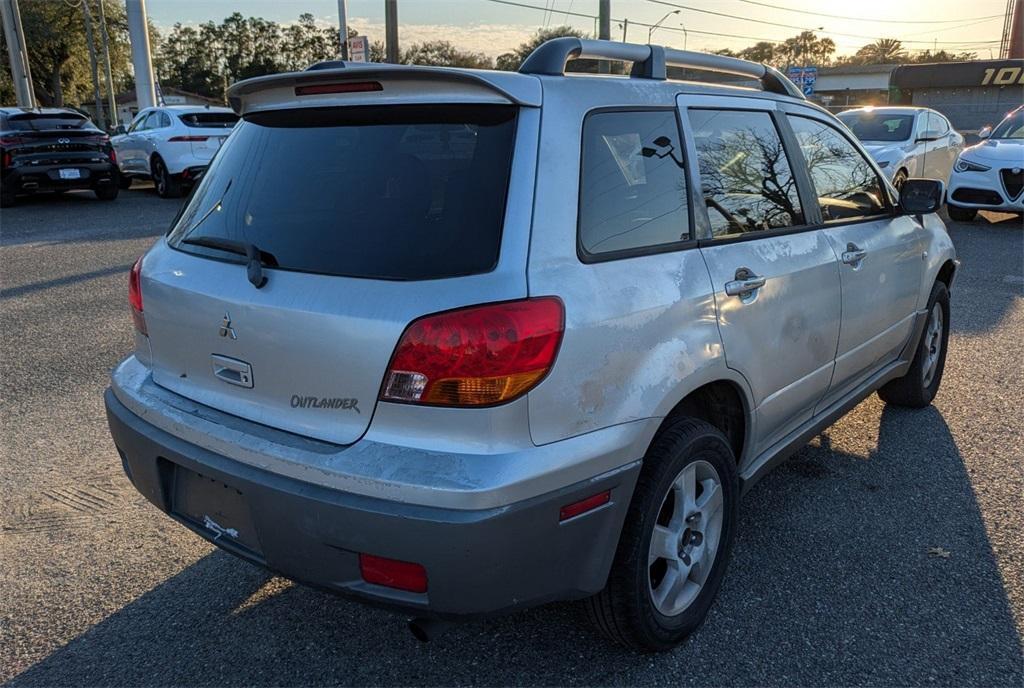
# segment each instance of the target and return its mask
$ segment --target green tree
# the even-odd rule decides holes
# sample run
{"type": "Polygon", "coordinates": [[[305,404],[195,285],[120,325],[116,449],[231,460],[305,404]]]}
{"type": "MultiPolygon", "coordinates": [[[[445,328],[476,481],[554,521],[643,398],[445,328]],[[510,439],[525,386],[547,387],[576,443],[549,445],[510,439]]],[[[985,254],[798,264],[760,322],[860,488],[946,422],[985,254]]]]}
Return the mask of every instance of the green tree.
{"type": "MultiPolygon", "coordinates": [[[[499,55],[496,61],[496,69],[510,71],[517,71],[525,60],[538,46],[551,39],[566,36],[580,38],[589,37],[586,33],[568,26],[555,27],[538,29],[532,37],[511,52],[499,55]]],[[[596,61],[590,60],[578,60],[570,63],[572,67],[571,71],[596,71],[596,61]]]]}
{"type": "MultiPolygon", "coordinates": [[[[299,16],[298,22],[284,27],[281,32],[282,58],[283,67],[291,71],[302,70],[314,63],[337,58],[339,53],[339,30],[328,27],[317,27],[313,14],[305,13],[299,16]]],[[[357,34],[349,28],[349,36],[357,34]]]]}
{"type": "MultiPolygon", "coordinates": [[[[80,5],[71,6],[63,2],[39,1],[20,3],[20,8],[35,96],[40,105],[60,107],[92,101],[92,83],[85,37],[83,13],[80,5]]],[[[127,27],[122,4],[107,1],[104,7],[106,15],[115,90],[129,80],[127,27]]],[[[0,102],[13,104],[14,94],[9,70],[0,70],[0,102]]],[[[98,0],[89,0],[93,18],[97,50],[101,49],[98,0]]],[[[0,49],[5,58],[7,54],[6,42],[0,33],[0,49]]],[[[106,85],[101,78],[100,91],[106,93],[106,85]]]]}
{"type": "Polygon", "coordinates": [[[402,56],[401,62],[408,64],[486,69],[494,69],[494,63],[491,58],[483,54],[460,50],[448,41],[439,40],[413,44],[402,56]]]}
{"type": "Polygon", "coordinates": [[[890,38],[882,38],[860,48],[854,56],[859,59],[861,64],[889,64],[905,61],[907,52],[903,49],[901,41],[890,38]]]}

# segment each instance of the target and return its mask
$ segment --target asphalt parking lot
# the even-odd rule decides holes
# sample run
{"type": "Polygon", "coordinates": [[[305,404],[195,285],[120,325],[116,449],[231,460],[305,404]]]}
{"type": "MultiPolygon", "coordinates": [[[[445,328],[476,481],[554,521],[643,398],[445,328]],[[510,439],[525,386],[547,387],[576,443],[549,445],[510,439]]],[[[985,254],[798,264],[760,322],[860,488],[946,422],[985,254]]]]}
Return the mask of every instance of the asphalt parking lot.
{"type": "Polygon", "coordinates": [[[421,645],[407,632],[403,618],[281,581],[214,548],[150,507],[127,483],[108,434],[101,400],[110,369],[132,346],[126,275],[131,264],[167,227],[178,206],[142,187],[106,204],[80,192],[31,201],[0,214],[0,399],[0,681],[12,685],[295,685],[304,684],[557,685],[934,685],[1021,686],[1024,682],[1024,418],[1024,229],[1016,217],[989,215],[969,224],[950,225],[964,268],[953,291],[952,332],[944,385],[934,406],[920,411],[886,408],[874,395],[758,485],[743,504],[740,534],[729,575],[705,626],[680,648],[664,655],[637,655],[610,645],[589,629],[575,606],[566,603],[458,626],[435,643],[421,645]]]}

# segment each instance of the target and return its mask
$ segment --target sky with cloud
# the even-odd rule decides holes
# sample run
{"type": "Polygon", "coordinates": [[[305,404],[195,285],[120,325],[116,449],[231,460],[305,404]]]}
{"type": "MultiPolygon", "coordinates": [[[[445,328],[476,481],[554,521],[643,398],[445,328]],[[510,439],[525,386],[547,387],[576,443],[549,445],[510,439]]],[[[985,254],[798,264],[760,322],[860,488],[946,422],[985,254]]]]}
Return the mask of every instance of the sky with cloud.
{"type": "MultiPolygon", "coordinates": [[[[867,0],[849,1],[791,0],[612,0],[612,38],[622,40],[624,18],[629,20],[627,38],[634,42],[647,42],[649,26],[666,17],[651,42],[695,50],[740,49],[759,40],[780,41],[807,28],[834,39],[840,54],[849,53],[879,37],[899,38],[910,49],[972,50],[987,59],[991,52],[997,57],[1005,0],[867,0]]],[[[507,3],[494,0],[398,0],[401,45],[442,38],[466,49],[494,56],[513,49],[539,27],[568,24],[593,34],[599,0],[513,0],[507,3]]],[[[306,11],[324,25],[337,24],[338,0],[147,0],[148,15],[159,27],[168,28],[177,22],[192,24],[221,19],[235,11],[287,24],[306,11]]],[[[350,26],[374,40],[384,38],[384,0],[346,0],[350,26]]]]}

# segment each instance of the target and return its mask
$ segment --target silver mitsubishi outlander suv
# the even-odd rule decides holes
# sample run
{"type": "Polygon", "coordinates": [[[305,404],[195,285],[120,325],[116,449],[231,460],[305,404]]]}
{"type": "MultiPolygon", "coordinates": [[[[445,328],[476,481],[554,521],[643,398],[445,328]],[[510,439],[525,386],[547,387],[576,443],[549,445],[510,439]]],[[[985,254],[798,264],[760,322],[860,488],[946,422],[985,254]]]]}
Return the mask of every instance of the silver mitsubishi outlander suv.
{"type": "Polygon", "coordinates": [[[449,621],[579,598],[598,627],[614,640],[645,651],[671,649],[702,623],[720,587],[736,536],[740,498],[763,474],[875,391],[889,404],[922,408],[933,400],[942,378],[949,327],[949,293],[959,263],[937,210],[945,193],[941,181],[908,178],[898,194],[847,129],[771,67],[725,57],[640,45],[562,38],[541,45],[516,73],[370,64],[322,63],[306,71],[248,79],[229,88],[230,103],[241,118],[169,230],[130,271],[130,296],[136,351],[115,369],[105,398],[110,430],[129,479],[164,513],[225,550],[297,581],[404,611],[421,637],[449,621]],[[567,62],[580,57],[630,65],[623,77],[565,74],[567,62]],[[703,81],[675,79],[700,70],[703,81]]]}

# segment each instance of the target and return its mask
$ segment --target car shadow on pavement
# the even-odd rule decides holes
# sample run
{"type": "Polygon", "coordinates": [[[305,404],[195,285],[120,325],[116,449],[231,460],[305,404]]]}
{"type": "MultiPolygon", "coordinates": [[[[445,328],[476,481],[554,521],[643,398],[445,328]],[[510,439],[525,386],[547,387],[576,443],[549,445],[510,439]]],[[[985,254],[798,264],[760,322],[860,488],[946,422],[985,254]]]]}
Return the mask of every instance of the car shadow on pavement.
{"type": "Polygon", "coordinates": [[[1024,296],[1024,268],[1020,259],[1024,252],[1024,223],[1016,216],[1001,215],[990,217],[981,214],[974,222],[949,224],[949,230],[961,262],[961,266],[952,290],[951,301],[953,309],[952,320],[957,333],[971,335],[990,331],[999,327],[1007,315],[1024,296]]]}
{"type": "Polygon", "coordinates": [[[0,289],[0,299],[6,299],[18,297],[56,287],[67,286],[81,282],[117,274],[127,274],[132,267],[131,263],[103,268],[88,272],[41,281],[15,287],[0,289]]]}
{"type": "Polygon", "coordinates": [[[1021,644],[964,463],[940,412],[934,406],[916,412],[885,406],[873,398],[859,409],[855,435],[878,433],[877,445],[865,453],[837,451],[827,432],[760,483],[743,503],[740,534],[726,581],[706,624],[676,651],[659,655],[637,654],[610,644],[589,629],[573,604],[556,604],[508,616],[460,624],[432,644],[420,644],[410,636],[401,617],[282,581],[219,551],[208,555],[116,612],[10,681],[9,685],[455,685],[628,685],[662,683],[673,685],[846,685],[865,684],[1022,685],[1021,644]]]}

